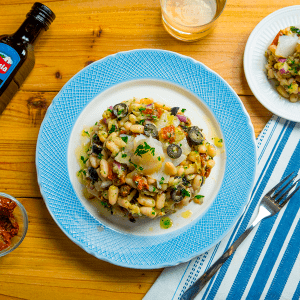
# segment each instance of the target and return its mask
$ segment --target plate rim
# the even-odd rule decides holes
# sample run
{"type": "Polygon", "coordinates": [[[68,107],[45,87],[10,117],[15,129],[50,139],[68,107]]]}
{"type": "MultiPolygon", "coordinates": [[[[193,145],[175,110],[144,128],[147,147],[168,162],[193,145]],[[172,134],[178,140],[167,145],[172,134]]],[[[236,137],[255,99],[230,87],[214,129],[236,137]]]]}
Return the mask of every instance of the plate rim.
{"type": "MultiPolygon", "coordinates": [[[[213,247],[224,238],[235,225],[242,215],[249,201],[252,189],[253,189],[257,164],[256,139],[255,137],[254,128],[249,115],[242,101],[230,85],[218,74],[202,63],[193,58],[172,51],[157,49],[133,49],[135,50],[122,51],[112,54],[100,59],[85,67],[68,80],[54,98],[48,108],[40,128],[37,141],[36,154],[36,164],[38,184],[41,192],[42,197],[51,216],[59,227],[66,235],[72,241],[86,252],[102,260],[119,266],[137,269],[155,269],[174,266],[186,262],[203,253],[213,247]],[[212,73],[221,80],[237,99],[240,107],[243,112],[247,120],[247,127],[251,136],[251,143],[253,144],[254,156],[253,158],[255,161],[252,172],[252,181],[248,190],[247,196],[239,211],[235,216],[231,225],[224,231],[222,235],[212,243],[202,249],[200,254],[198,251],[197,253],[193,252],[191,255],[172,263],[163,263],[152,265],[145,265],[131,264],[113,260],[99,255],[92,250],[88,248],[68,233],[56,218],[47,201],[43,187],[40,181],[40,174],[38,164],[39,159],[40,137],[48,117],[55,104],[56,99],[58,99],[70,82],[71,82],[94,64],[101,62],[113,57],[134,52],[144,52],[142,51],[159,52],[163,52],[170,53],[176,56],[178,56],[185,60],[189,60],[194,64],[199,64],[210,73],[212,73]]],[[[187,87],[162,78],[157,78],[160,80],[165,80],[171,83],[179,86],[187,90],[191,93],[196,95],[198,98],[202,98],[187,87]]],[[[110,85],[105,89],[101,90],[99,94],[107,89],[125,81],[120,81],[110,85]]],[[[215,113],[209,105],[205,103],[214,115],[215,113]]],[[[156,79],[152,77],[147,78],[143,77],[143,79],[148,79],[152,80],[156,79]]],[[[142,79],[140,78],[132,78],[130,81],[137,79],[142,79]]],[[[80,113],[75,119],[73,123],[75,123],[80,113]]],[[[95,97],[94,95],[90,101],[95,97]]],[[[218,118],[215,119],[219,122],[218,118]]]]}
{"type": "MultiPolygon", "coordinates": [[[[286,12],[296,10],[294,9],[300,10],[300,5],[294,5],[279,9],[271,13],[262,19],[255,27],[252,31],[248,38],[245,48],[243,58],[243,64],[245,76],[248,84],[253,94],[260,103],[267,109],[274,114],[285,119],[296,122],[300,122],[300,117],[296,118],[292,116],[288,116],[285,110],[281,111],[280,112],[280,108],[275,109],[271,104],[264,102],[262,97],[259,93],[255,86],[251,70],[249,66],[250,60],[250,55],[251,49],[255,44],[255,40],[257,32],[264,27],[265,23],[266,23],[275,16],[286,12]]],[[[299,101],[295,104],[300,106],[300,102],[299,101]]],[[[282,97],[284,100],[288,101],[288,100],[282,97]]]]}

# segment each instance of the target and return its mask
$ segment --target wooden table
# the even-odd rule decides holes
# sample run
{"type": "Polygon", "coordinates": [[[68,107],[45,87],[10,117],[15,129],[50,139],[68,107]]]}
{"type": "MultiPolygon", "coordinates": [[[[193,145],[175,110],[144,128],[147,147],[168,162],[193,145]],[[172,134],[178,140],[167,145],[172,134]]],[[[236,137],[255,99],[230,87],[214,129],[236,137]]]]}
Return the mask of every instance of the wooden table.
{"type": "MultiPolygon", "coordinates": [[[[191,57],[203,63],[216,72],[228,82],[240,97],[250,115],[257,137],[271,115],[254,97],[246,81],[243,68],[243,54],[248,37],[257,24],[266,16],[284,6],[284,1],[272,0],[248,1],[244,0],[229,0],[214,32],[202,40],[194,43],[180,42],[168,35],[162,26],[159,0],[69,0],[52,0],[43,2],[56,13],[57,18],[46,33],[41,37],[36,47],[36,66],[17,94],[0,117],[0,191],[13,195],[23,203],[29,215],[29,228],[26,238],[17,250],[0,259],[0,299],[131,299],[142,299],[163,270],[139,270],[122,268],[97,259],[86,252],[69,240],[52,219],[42,199],[38,185],[35,164],[36,143],[39,129],[47,108],[57,93],[69,79],[84,67],[94,61],[118,52],[141,48],[149,48],[169,50],[191,57]]],[[[34,0],[1,0],[1,11],[0,26],[2,34],[13,33],[23,21],[34,0]]],[[[297,5],[297,0],[291,0],[288,5],[297,5]]]]}

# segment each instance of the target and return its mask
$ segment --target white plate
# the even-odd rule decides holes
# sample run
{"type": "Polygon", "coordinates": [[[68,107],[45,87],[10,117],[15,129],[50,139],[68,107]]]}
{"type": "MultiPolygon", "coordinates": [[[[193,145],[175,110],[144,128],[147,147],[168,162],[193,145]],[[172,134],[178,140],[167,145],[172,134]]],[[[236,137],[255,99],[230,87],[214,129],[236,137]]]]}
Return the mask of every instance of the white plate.
{"type": "Polygon", "coordinates": [[[251,90],[256,98],[269,110],[273,113],[279,116],[292,121],[300,122],[300,101],[293,103],[279,95],[271,81],[267,79],[265,68],[267,61],[265,56],[265,52],[279,31],[289,26],[296,26],[300,24],[300,5],[287,7],[274,12],[262,20],[255,28],[252,32],[247,42],[244,54],[244,69],[247,81],[251,90]]]}

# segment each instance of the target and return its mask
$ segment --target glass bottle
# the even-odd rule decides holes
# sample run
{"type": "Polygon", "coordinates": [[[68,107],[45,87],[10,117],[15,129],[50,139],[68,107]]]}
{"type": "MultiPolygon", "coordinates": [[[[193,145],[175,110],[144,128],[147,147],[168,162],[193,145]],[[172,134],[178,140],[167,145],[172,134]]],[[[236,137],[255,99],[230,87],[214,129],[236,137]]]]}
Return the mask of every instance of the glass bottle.
{"type": "Polygon", "coordinates": [[[55,20],[55,14],[46,6],[40,3],[36,2],[27,14],[24,22],[14,34],[10,35],[4,35],[0,36],[0,114],[1,114],[27,77],[33,68],[35,63],[34,46],[38,38],[44,31],[48,30],[50,25],[55,20]]]}

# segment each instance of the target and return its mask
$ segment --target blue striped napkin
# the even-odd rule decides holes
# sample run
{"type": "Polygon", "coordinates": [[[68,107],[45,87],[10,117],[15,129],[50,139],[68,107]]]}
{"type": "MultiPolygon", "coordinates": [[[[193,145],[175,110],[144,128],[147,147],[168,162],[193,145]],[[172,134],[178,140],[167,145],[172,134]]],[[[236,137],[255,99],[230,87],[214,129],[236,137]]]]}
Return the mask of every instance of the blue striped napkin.
{"type": "MultiPolygon", "coordinates": [[[[196,298],[197,300],[212,299],[228,300],[251,299],[269,299],[300,300],[300,192],[298,192],[282,210],[275,216],[265,220],[255,229],[251,233],[232,256],[226,262],[196,298]]],[[[223,240],[210,250],[188,262],[174,267],[165,269],[144,298],[144,300],[167,300],[179,299],[185,290],[199,278],[245,230],[249,226],[256,215],[259,199],[284,177],[293,171],[297,172],[300,177],[300,123],[291,122],[273,115],[257,139],[257,156],[258,160],[255,183],[250,200],[243,215],[232,230],[223,240]]]]}

